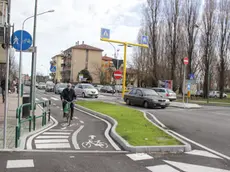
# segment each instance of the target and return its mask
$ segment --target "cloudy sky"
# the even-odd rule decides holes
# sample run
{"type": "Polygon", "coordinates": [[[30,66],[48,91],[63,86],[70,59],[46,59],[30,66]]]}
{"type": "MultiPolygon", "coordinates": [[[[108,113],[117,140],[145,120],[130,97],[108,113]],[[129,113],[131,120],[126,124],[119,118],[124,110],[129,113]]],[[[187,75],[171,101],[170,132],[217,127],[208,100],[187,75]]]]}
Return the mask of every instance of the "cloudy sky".
{"type": "MultiPolygon", "coordinates": [[[[142,5],[146,0],[38,0],[38,13],[53,9],[55,12],[42,15],[37,18],[37,33],[36,44],[38,48],[37,63],[37,72],[41,72],[46,75],[49,71],[49,62],[51,57],[72,46],[78,41],[82,42],[83,41],[87,44],[104,49],[103,54],[107,54],[109,56],[113,56],[114,50],[112,46],[109,43],[100,41],[100,27],[109,28],[111,31],[111,39],[135,42],[140,25],[142,5]]],[[[33,15],[34,9],[34,0],[12,0],[12,14],[11,21],[15,26],[15,30],[21,29],[22,22],[26,18],[33,15]]],[[[31,65],[31,53],[23,53],[23,73],[30,73],[31,65]]],[[[25,24],[25,29],[32,34],[33,24],[33,19],[29,19],[25,24]]],[[[132,48],[128,48],[128,60],[131,60],[132,48]]],[[[123,52],[123,48],[115,45],[120,50],[119,57],[122,58],[123,52]]],[[[18,59],[19,53],[15,53],[16,59],[18,59]]]]}

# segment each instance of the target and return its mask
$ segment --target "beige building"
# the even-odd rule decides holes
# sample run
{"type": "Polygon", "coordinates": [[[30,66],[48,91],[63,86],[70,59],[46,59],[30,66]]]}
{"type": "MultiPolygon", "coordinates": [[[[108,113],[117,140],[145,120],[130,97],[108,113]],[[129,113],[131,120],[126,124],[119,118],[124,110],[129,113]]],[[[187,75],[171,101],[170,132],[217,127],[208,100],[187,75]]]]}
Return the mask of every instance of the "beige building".
{"type": "Polygon", "coordinates": [[[56,71],[54,77],[54,82],[61,82],[62,78],[62,73],[61,75],[62,70],[63,56],[62,54],[59,54],[53,57],[52,58],[51,65],[52,63],[55,67],[56,65],[56,71]]]}
{"type": "Polygon", "coordinates": [[[93,79],[93,83],[100,83],[100,78],[99,69],[101,66],[101,59],[103,50],[83,43],[79,45],[78,41],[75,46],[69,48],[63,52],[62,75],[62,81],[65,82],[77,82],[79,81],[78,76],[79,72],[84,69],[87,69],[90,73],[93,79]]]}

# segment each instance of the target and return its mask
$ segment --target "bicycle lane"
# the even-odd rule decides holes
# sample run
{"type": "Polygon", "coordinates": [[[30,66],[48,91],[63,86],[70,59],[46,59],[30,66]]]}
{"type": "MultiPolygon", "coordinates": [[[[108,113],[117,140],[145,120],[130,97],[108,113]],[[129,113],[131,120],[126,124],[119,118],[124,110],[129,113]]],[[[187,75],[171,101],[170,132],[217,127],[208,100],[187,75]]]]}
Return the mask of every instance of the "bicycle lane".
{"type": "Polygon", "coordinates": [[[81,131],[82,132],[79,132],[77,137],[77,141],[81,150],[98,150],[109,151],[120,150],[120,149],[116,143],[112,140],[108,133],[110,128],[109,129],[107,124],[108,123],[106,123],[97,117],[93,116],[90,115],[92,114],[80,112],[79,110],[75,109],[75,118],[79,119],[79,120],[82,124],[84,126],[81,131]]]}
{"type": "MultiPolygon", "coordinates": [[[[57,121],[57,124],[51,128],[36,135],[36,133],[30,140],[29,144],[27,138],[27,149],[50,150],[86,150],[90,151],[94,150],[99,151],[108,151],[121,150],[114,142],[109,135],[108,131],[109,129],[107,123],[96,117],[86,114],[75,109],[73,119],[70,126],[67,126],[66,118],[63,119],[62,104],[61,100],[52,101],[51,110],[51,114],[53,118],[57,121]]],[[[42,95],[44,97],[48,99],[52,96],[49,95],[42,95]]],[[[38,95],[39,98],[41,95],[38,95]]]]}

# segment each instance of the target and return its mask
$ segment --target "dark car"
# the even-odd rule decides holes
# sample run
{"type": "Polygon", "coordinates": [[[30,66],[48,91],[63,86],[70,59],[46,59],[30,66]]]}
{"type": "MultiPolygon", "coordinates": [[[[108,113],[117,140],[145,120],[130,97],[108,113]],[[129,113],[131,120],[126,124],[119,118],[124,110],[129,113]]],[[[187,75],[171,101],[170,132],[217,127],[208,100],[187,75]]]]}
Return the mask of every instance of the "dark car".
{"type": "Polygon", "coordinates": [[[113,87],[111,86],[103,86],[100,90],[100,92],[107,93],[115,93],[115,91],[113,87]]]}
{"type": "Polygon", "coordinates": [[[157,107],[166,108],[168,105],[169,107],[170,101],[167,99],[163,98],[153,90],[152,89],[140,88],[133,88],[130,92],[124,95],[124,101],[125,101],[127,105],[134,105],[143,106],[146,108],[152,108],[157,107]]]}

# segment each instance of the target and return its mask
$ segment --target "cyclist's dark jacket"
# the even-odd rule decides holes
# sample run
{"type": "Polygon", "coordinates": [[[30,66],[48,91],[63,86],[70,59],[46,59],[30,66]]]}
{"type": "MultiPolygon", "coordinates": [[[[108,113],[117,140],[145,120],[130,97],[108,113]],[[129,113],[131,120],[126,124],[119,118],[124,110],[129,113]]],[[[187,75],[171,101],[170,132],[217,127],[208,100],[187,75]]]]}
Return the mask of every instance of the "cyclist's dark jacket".
{"type": "Polygon", "coordinates": [[[65,88],[62,93],[61,95],[61,99],[63,99],[69,101],[69,102],[74,100],[75,98],[76,100],[76,95],[74,90],[71,88],[70,90],[67,88],[65,88]]]}

